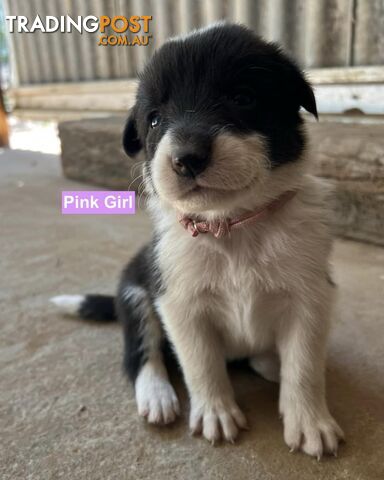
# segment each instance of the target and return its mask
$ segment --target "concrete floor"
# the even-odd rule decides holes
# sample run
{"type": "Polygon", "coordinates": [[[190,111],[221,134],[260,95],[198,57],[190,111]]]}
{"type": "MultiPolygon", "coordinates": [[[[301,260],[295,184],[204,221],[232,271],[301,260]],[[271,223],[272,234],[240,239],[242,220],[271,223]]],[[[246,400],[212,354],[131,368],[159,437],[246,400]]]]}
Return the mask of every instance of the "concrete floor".
{"type": "Polygon", "coordinates": [[[330,346],[328,369],[328,394],[331,409],[347,434],[347,443],[341,447],[339,458],[324,459],[320,463],[302,454],[290,454],[283,441],[281,424],[277,415],[277,387],[245,371],[233,371],[233,378],[238,400],[250,422],[251,431],[243,433],[237,444],[212,447],[205,441],[189,437],[186,423],[188,406],[184,385],[178,379],[177,388],[182,400],[183,415],[176,425],[164,429],[149,427],[137,416],[132,390],[121,374],[122,340],[118,325],[97,326],[60,317],[47,300],[57,293],[113,292],[120,267],[149,235],[150,226],[144,213],[132,217],[60,216],[60,191],[87,187],[61,178],[57,157],[27,152],[2,152],[0,156],[0,310],[1,314],[0,371],[1,386],[0,397],[0,475],[2,479],[182,479],[278,479],[291,480],[324,479],[382,480],[384,476],[383,448],[384,444],[384,249],[342,240],[336,241],[334,255],[334,275],[339,287],[339,299],[330,346]]]}

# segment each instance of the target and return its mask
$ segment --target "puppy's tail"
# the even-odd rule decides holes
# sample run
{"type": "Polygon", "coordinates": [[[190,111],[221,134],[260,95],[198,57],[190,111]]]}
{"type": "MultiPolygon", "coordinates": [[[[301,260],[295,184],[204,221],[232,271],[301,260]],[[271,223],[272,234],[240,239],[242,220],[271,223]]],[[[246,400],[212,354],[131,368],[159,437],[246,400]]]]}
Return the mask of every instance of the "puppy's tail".
{"type": "Polygon", "coordinates": [[[113,322],[117,320],[114,302],[114,297],[110,296],[94,294],[90,294],[86,295],[62,295],[53,297],[49,300],[58,307],[59,311],[66,315],[77,316],[84,319],[102,322],[113,322]]]}

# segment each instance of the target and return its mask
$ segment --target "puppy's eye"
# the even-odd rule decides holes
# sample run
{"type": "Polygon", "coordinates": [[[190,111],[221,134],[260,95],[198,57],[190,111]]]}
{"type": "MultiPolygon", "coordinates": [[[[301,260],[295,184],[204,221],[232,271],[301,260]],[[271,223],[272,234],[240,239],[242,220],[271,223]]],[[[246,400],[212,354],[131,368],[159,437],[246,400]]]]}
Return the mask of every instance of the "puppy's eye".
{"type": "Polygon", "coordinates": [[[150,124],[153,129],[159,126],[161,122],[161,117],[159,113],[157,112],[152,112],[149,118],[149,120],[150,124]]]}
{"type": "Polygon", "coordinates": [[[234,104],[239,107],[246,107],[251,106],[254,102],[254,98],[252,90],[244,88],[245,89],[240,89],[234,92],[229,97],[230,101],[234,104]]]}

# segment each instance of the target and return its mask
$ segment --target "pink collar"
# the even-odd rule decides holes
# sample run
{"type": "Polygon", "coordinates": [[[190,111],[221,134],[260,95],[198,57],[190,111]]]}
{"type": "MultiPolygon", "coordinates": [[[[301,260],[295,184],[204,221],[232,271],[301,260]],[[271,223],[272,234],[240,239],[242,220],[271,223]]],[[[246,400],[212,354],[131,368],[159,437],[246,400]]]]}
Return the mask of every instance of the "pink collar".
{"type": "Polygon", "coordinates": [[[200,234],[211,233],[216,238],[221,238],[230,233],[231,230],[255,222],[264,218],[270,213],[272,213],[282,207],[298,193],[292,190],[293,191],[287,191],[270,203],[254,211],[254,212],[241,215],[232,219],[226,219],[215,221],[199,221],[190,217],[184,216],[180,217],[179,221],[184,228],[191,233],[192,237],[196,237],[200,234]]]}

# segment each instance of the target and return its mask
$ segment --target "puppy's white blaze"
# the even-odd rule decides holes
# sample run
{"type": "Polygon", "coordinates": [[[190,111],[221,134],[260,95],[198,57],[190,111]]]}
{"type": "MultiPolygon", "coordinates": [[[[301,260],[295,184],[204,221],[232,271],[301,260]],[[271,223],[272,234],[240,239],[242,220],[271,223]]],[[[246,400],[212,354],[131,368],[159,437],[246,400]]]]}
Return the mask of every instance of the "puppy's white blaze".
{"type": "Polygon", "coordinates": [[[50,298],[50,302],[57,306],[60,311],[68,315],[77,315],[82,304],[85,300],[85,296],[81,295],[61,295],[50,298]]]}

